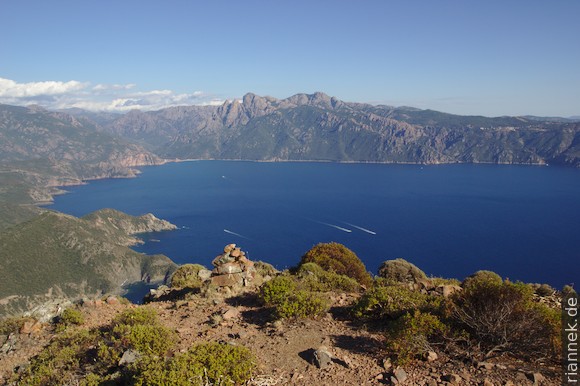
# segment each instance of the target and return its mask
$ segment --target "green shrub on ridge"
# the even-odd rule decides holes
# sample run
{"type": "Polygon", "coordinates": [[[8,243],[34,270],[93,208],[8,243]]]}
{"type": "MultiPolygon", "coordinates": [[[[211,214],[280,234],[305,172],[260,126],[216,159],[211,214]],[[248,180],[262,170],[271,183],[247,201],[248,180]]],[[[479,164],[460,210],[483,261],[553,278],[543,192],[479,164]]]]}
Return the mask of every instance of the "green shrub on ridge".
{"type": "Polygon", "coordinates": [[[317,264],[325,270],[350,277],[354,279],[362,285],[368,286],[372,283],[372,279],[362,262],[355,253],[343,245],[335,242],[323,243],[318,244],[309,250],[302,258],[300,262],[300,266],[306,263],[312,262],[317,264]]]}

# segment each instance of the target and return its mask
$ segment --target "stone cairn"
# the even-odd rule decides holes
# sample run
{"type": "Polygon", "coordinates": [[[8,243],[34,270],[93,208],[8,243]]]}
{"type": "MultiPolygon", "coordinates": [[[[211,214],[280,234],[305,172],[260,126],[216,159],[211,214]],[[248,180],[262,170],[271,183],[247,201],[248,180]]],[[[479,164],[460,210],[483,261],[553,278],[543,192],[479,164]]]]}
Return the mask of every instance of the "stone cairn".
{"type": "Polygon", "coordinates": [[[251,285],[256,275],[256,271],[254,267],[254,263],[248,259],[243,251],[234,244],[230,244],[224,247],[224,253],[216,257],[212,262],[214,268],[211,273],[211,284],[220,287],[246,287],[251,285]]]}

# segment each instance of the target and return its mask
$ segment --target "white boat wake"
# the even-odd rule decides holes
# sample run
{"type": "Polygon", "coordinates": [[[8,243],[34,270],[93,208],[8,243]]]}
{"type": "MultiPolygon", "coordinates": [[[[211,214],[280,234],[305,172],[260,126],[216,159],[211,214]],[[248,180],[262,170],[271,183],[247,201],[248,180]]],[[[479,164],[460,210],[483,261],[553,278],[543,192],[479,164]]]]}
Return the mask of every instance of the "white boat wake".
{"type": "Polygon", "coordinates": [[[352,230],[338,226],[333,224],[317,221],[315,222],[319,222],[317,223],[324,225],[340,230],[344,232],[351,233],[352,233],[352,230]]]}
{"type": "Polygon", "coordinates": [[[367,233],[374,235],[378,234],[377,233],[373,231],[356,225],[347,222],[343,222],[346,224],[350,226],[360,230],[367,233]]]}
{"type": "Polygon", "coordinates": [[[250,240],[249,239],[249,238],[238,233],[231,231],[227,229],[222,230],[226,233],[237,236],[242,238],[250,240]]]}

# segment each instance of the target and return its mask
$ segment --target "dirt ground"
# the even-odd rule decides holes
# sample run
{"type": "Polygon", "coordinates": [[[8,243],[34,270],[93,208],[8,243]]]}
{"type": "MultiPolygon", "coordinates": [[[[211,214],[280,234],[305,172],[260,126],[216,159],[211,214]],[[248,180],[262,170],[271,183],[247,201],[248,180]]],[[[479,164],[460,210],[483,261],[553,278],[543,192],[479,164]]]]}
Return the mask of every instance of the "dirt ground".
{"type": "MultiPolygon", "coordinates": [[[[272,320],[269,310],[259,305],[252,293],[220,301],[207,299],[197,295],[189,296],[187,300],[175,300],[152,302],[148,306],[157,309],[163,323],[177,332],[180,338],[177,351],[186,351],[193,343],[201,341],[215,341],[247,346],[258,358],[258,372],[249,384],[258,386],[275,385],[380,385],[391,384],[431,386],[438,385],[492,385],[497,386],[560,385],[560,375],[558,367],[523,364],[507,358],[501,358],[489,363],[471,363],[461,358],[450,358],[442,352],[437,352],[437,359],[420,361],[402,368],[391,367],[385,351],[385,336],[379,332],[371,332],[351,324],[345,316],[345,307],[353,300],[352,296],[343,294],[335,299],[335,305],[327,315],[319,320],[281,322],[272,320]],[[312,361],[314,351],[323,345],[333,356],[332,362],[324,368],[318,368],[312,361]]],[[[51,325],[45,325],[37,331],[10,337],[0,337],[0,348],[8,338],[17,343],[6,353],[0,352],[0,385],[19,366],[23,365],[45,345],[49,342],[53,334],[51,325]]],[[[117,303],[109,304],[105,303],[81,308],[86,320],[83,328],[105,325],[126,308],[135,306],[117,303]]]]}

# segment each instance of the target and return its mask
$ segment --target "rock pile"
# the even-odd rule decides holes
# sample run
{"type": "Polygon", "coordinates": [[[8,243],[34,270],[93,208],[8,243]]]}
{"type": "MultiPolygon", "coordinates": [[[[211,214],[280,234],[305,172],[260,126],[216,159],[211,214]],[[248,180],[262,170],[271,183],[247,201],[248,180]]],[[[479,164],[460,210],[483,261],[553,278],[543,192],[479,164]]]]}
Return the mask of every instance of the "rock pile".
{"type": "Polygon", "coordinates": [[[256,271],[254,267],[254,263],[248,259],[243,251],[234,244],[230,244],[224,247],[224,253],[218,256],[212,261],[212,265],[215,267],[212,271],[210,280],[212,285],[220,287],[229,287],[250,286],[255,277],[256,271]]]}

